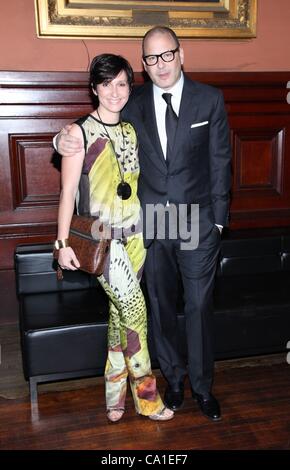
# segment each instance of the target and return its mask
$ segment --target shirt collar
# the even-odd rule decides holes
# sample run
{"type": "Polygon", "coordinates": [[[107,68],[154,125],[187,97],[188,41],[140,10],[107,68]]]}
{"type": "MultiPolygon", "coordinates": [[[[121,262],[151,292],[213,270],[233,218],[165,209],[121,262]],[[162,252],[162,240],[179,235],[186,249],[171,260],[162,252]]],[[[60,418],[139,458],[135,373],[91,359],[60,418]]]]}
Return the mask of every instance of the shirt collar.
{"type": "Polygon", "coordinates": [[[162,96],[162,94],[166,92],[166,93],[170,93],[176,98],[177,98],[180,102],[182,93],[184,82],[184,76],[182,71],[181,74],[180,78],[175,84],[173,87],[165,91],[165,90],[161,88],[154,84],[153,85],[153,91],[155,96],[163,97],[162,96]]]}

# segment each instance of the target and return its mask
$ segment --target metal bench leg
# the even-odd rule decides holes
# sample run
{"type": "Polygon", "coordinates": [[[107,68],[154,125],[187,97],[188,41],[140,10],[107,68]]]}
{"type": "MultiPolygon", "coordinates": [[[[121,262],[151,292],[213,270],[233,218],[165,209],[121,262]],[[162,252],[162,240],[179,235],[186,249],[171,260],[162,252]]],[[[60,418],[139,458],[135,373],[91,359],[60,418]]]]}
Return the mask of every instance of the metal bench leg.
{"type": "Polygon", "coordinates": [[[32,421],[38,420],[39,416],[38,409],[38,398],[37,383],[37,379],[33,377],[30,377],[29,380],[30,394],[31,414],[32,421]]]}

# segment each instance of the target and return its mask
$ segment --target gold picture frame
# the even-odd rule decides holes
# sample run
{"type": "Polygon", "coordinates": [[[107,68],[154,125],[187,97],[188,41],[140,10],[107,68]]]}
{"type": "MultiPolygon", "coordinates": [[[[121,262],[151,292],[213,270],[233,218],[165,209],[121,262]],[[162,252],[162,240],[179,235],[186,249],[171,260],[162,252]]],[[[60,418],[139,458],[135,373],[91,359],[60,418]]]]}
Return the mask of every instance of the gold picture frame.
{"type": "Polygon", "coordinates": [[[141,38],[152,26],[162,24],[170,27],[182,38],[250,38],[256,35],[257,0],[218,0],[210,1],[162,0],[158,1],[150,0],[62,0],[35,0],[36,21],[38,37],[90,39],[103,38],[141,38]]]}

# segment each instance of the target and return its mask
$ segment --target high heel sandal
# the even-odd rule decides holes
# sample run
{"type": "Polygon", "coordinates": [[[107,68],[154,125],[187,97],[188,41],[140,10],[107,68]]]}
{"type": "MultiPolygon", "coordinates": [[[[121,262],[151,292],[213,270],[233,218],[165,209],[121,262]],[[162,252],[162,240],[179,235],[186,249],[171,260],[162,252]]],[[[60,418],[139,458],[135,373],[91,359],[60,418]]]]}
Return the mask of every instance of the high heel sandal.
{"type": "Polygon", "coordinates": [[[174,416],[174,412],[168,408],[166,407],[164,407],[159,413],[151,415],[148,416],[149,419],[156,421],[166,421],[172,419],[174,416]]]}
{"type": "Polygon", "coordinates": [[[107,417],[110,422],[114,423],[119,421],[123,416],[125,410],[123,409],[113,409],[113,408],[107,410],[107,417]]]}

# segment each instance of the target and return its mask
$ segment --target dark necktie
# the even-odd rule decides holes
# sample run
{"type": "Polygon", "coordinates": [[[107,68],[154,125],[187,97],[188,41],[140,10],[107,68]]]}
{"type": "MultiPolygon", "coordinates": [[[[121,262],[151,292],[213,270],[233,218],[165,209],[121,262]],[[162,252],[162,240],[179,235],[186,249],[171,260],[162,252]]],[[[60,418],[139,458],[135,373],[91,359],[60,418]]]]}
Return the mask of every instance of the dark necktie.
{"type": "Polygon", "coordinates": [[[172,153],[175,136],[178,120],[178,118],[172,107],[171,100],[172,94],[168,93],[163,93],[162,96],[165,101],[167,104],[167,106],[165,118],[166,130],[167,138],[166,161],[167,165],[169,165],[170,160],[172,156],[172,153]]]}

